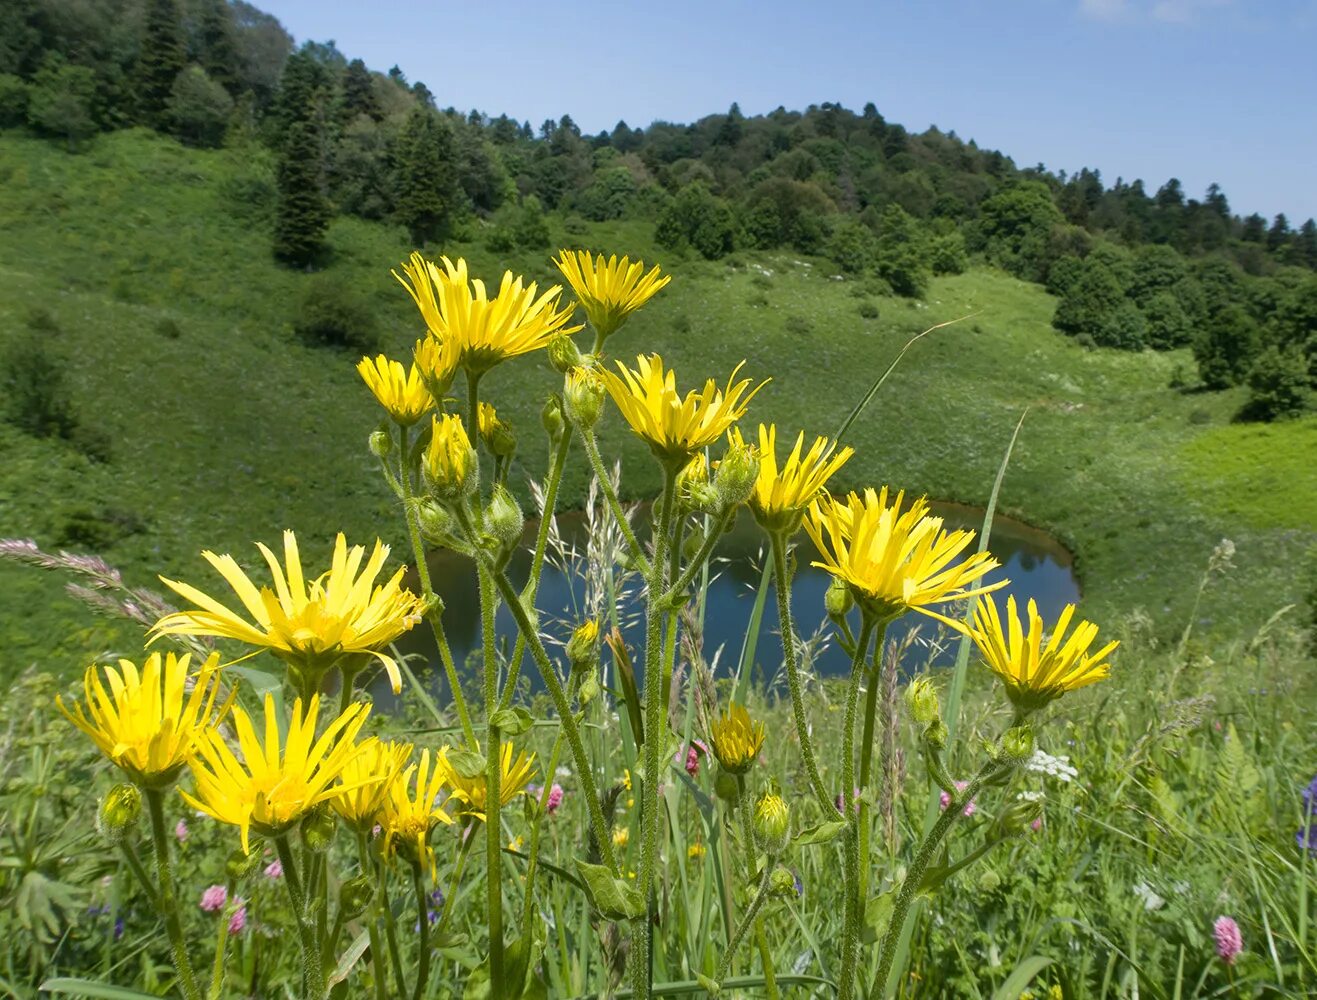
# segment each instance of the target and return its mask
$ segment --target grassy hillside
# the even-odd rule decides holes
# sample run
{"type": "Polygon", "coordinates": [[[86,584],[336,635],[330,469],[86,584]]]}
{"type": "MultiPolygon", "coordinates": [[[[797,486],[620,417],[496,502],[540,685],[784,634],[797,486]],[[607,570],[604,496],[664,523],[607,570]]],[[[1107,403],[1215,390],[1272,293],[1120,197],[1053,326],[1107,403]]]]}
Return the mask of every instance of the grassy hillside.
{"type": "MultiPolygon", "coordinates": [[[[943,498],[983,502],[1016,419],[1030,409],[1001,498],[1005,511],[1056,533],[1076,554],[1090,613],[1109,618],[1141,607],[1164,635],[1178,634],[1211,549],[1224,536],[1236,542],[1238,569],[1208,590],[1199,609],[1204,628],[1254,630],[1282,606],[1302,600],[1317,527],[1317,420],[1256,428],[1228,423],[1240,397],[1183,393],[1166,387],[1183,356],[1086,351],[1051,330],[1052,298],[1036,287],[987,269],[936,280],[923,303],[875,297],[858,281],[838,279],[825,261],[754,252],[715,263],[657,254],[648,225],[554,220],[554,241],[659,259],[675,280],[611,345],[620,354],[659,349],[687,383],[747,361],[745,373],[775,380],[757,399],[751,416],[827,433],[912,334],[943,320],[975,314],[919,343],[851,434],[858,451],[841,485],[887,482],[943,498]],[[862,318],[861,304],[877,305],[878,319],[862,318]]],[[[0,346],[36,321],[66,364],[80,418],[110,435],[111,461],[93,464],[65,444],[0,427],[0,535],[32,536],[45,547],[98,548],[136,584],[151,584],[155,571],[199,574],[203,546],[250,557],[252,543],[292,526],[308,538],[397,532],[364,442],[377,415],[346,354],[299,344],[289,326],[306,289],[327,278],[280,269],[270,261],[267,213],[271,166],[257,149],[193,152],[146,132],[104,135],[82,156],[8,132],[0,137],[0,346]]],[[[60,580],[0,564],[0,677],[38,660],[68,670],[95,648],[131,648],[131,633],[90,622],[86,611],[60,595],[60,580]]],[[[330,280],[356,288],[381,318],[387,349],[399,352],[420,333],[411,303],[387,272],[410,250],[400,229],[342,217],[333,223],[330,280]]],[[[536,414],[557,377],[535,357],[502,367],[483,384],[521,431],[523,474],[539,475],[545,456],[536,414]]],[[[508,258],[489,254],[474,223],[468,240],[426,250],[464,255],[485,276],[506,265],[548,279],[548,253],[508,258]]],[[[626,448],[628,492],[652,492],[655,476],[614,415],[601,432],[606,446],[626,448]]],[[[585,486],[578,462],[564,488],[572,498],[585,486]]]]}

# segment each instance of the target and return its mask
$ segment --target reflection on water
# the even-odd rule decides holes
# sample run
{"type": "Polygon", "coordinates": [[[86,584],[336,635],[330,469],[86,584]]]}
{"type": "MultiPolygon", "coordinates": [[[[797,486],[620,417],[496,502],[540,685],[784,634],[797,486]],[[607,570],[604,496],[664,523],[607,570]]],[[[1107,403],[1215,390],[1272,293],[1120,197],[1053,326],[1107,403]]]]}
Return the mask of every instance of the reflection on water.
{"type": "MultiPolygon", "coordinates": [[[[720,674],[736,669],[768,555],[766,541],[748,513],[744,511],[716,549],[704,618],[704,652],[711,662],[717,654],[720,674]]],[[[1021,603],[1034,598],[1044,619],[1054,618],[1065,604],[1079,600],[1070,554],[1046,533],[998,516],[995,521],[989,548],[1002,564],[987,580],[1011,579],[999,598],[1012,593],[1021,603]]],[[[435,589],[445,604],[444,623],[454,656],[460,665],[480,644],[480,618],[474,564],[446,550],[432,553],[430,567],[435,589]]],[[[562,642],[585,615],[586,584],[580,575],[546,564],[536,602],[543,630],[562,642]]],[[[823,602],[829,574],[808,564],[817,554],[807,536],[799,536],[792,599],[798,632],[807,640],[826,619],[823,602]]],[[[935,620],[911,613],[891,626],[888,637],[897,639],[918,628],[916,643],[907,654],[908,665],[951,663],[955,649],[935,620]]],[[[781,668],[781,646],[777,631],[776,600],[770,584],[754,654],[756,677],[773,679],[781,668]]],[[[633,576],[616,612],[637,663],[643,660],[639,577],[633,576]]],[[[931,505],[950,528],[980,528],[984,512],[975,508],[935,502],[931,505]]],[[[821,674],[845,675],[851,662],[833,641],[816,648],[814,669],[821,674]]],[[[428,628],[417,627],[399,645],[404,652],[423,654],[427,663],[438,665],[437,651],[428,628]]],[[[582,514],[565,514],[557,518],[564,543],[584,551],[588,531],[582,514]]],[[[529,524],[524,547],[514,556],[508,570],[514,584],[520,588],[527,578],[536,525],[529,524]]],[[[516,625],[506,608],[500,608],[496,624],[499,641],[510,649],[516,637],[516,625]]],[[[438,671],[417,673],[438,687],[438,671]]],[[[532,677],[535,672],[527,655],[523,672],[532,677]]],[[[642,510],[638,521],[647,520],[648,510],[642,510]]],[[[823,634],[830,640],[831,626],[823,634]]]]}

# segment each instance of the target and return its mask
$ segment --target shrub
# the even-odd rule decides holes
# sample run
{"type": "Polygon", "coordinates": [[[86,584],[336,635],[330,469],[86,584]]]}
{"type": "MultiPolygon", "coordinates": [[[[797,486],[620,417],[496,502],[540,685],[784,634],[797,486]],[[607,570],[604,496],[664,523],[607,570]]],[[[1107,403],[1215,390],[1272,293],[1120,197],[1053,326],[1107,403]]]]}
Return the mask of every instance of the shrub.
{"type": "Polygon", "coordinates": [[[963,273],[968,265],[968,257],[964,237],[958,232],[954,232],[935,237],[929,242],[928,253],[929,262],[935,275],[957,275],[963,273]]]}
{"type": "Polygon", "coordinates": [[[234,106],[232,98],[221,84],[211,79],[200,66],[191,66],[178,75],[174,82],[167,107],[167,114],[176,135],[186,144],[203,147],[215,147],[221,144],[234,106]]]}
{"type": "Polygon", "coordinates": [[[1241,419],[1264,421],[1298,417],[1311,408],[1313,400],[1310,375],[1306,359],[1296,350],[1281,350],[1271,345],[1261,353],[1251,367],[1246,379],[1249,390],[1249,397],[1240,414],[1241,419]]]}
{"type": "Polygon", "coordinates": [[[179,339],[183,331],[177,321],[170,317],[162,317],[155,323],[155,332],[163,338],[172,340],[179,339]]]}
{"type": "Polygon", "coordinates": [[[814,328],[813,322],[807,317],[796,314],[787,317],[784,323],[784,326],[787,332],[795,335],[802,336],[808,335],[813,332],[814,328]]]}
{"type": "Polygon", "coordinates": [[[0,358],[0,399],[3,403],[5,419],[26,433],[38,437],[70,438],[76,426],[71,397],[66,385],[62,363],[49,352],[42,337],[34,331],[12,341],[0,358]]]}
{"type": "Polygon", "coordinates": [[[293,324],[293,329],[299,338],[309,345],[349,349],[366,355],[378,349],[379,336],[373,308],[333,274],[323,274],[315,277],[308,284],[293,324]]]}
{"type": "Polygon", "coordinates": [[[19,77],[6,73],[0,73],[0,127],[11,127],[24,124],[27,119],[29,96],[29,86],[19,77]]]}
{"type": "Polygon", "coordinates": [[[870,300],[865,300],[860,303],[858,307],[859,315],[863,318],[873,320],[879,319],[879,308],[877,304],[870,300]]]}

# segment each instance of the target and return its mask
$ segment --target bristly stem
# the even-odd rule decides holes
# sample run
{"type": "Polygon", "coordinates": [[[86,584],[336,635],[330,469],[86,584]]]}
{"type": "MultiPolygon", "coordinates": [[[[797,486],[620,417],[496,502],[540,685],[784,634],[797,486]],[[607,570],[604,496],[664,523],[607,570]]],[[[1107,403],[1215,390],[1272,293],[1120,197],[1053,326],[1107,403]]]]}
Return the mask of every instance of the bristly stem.
{"type": "Polygon", "coordinates": [[[163,811],[163,791],[148,788],[143,790],[148,803],[159,885],[158,902],[165,922],[175,966],[178,972],[182,992],[187,1000],[200,1000],[200,994],[188,955],[174,887],[168,840],[163,811]]]}
{"type": "Polygon", "coordinates": [[[720,961],[714,979],[720,982],[727,974],[734,954],[746,932],[755,921],[761,908],[767,897],[771,882],[772,873],[776,864],[776,854],[769,854],[766,859],[763,875],[755,896],[736,928],[720,961]]]}
{"type": "Polygon", "coordinates": [[[860,753],[859,786],[861,793],[858,816],[858,856],[860,860],[858,892],[862,904],[867,901],[868,890],[870,827],[871,821],[868,791],[872,760],[877,701],[881,685],[882,664],[885,653],[884,646],[889,621],[885,620],[875,625],[876,639],[868,673],[863,731],[860,753]]]}
{"type": "Polygon", "coordinates": [[[791,582],[787,568],[787,539],[779,532],[770,535],[781,636],[794,722],[810,786],[826,815],[831,802],[821,778],[814,752],[804,705],[798,658],[799,649],[797,645],[791,608],[791,582]]]}
{"type": "Polygon", "coordinates": [[[418,945],[419,950],[417,976],[413,994],[414,1000],[423,1000],[428,982],[431,959],[430,935],[428,901],[424,889],[424,883],[420,861],[412,861],[412,879],[417,911],[419,936],[418,945]]]}
{"type": "Polygon", "coordinates": [[[842,786],[840,796],[843,817],[848,824],[843,841],[844,874],[843,879],[844,917],[838,990],[838,1000],[851,1000],[855,995],[856,968],[862,911],[859,893],[860,867],[858,828],[853,798],[855,722],[860,682],[863,676],[868,647],[874,630],[874,623],[867,615],[863,621],[853,660],[845,710],[841,767],[842,786]]]}
{"type": "MultiPolygon", "coordinates": [[[[376,1000],[386,1000],[387,990],[385,958],[381,948],[379,919],[380,895],[378,884],[366,915],[368,927],[376,1000]]],[[[362,830],[357,830],[357,842],[361,874],[365,876],[369,873],[372,866],[366,832],[362,830]]]]}
{"type": "Polygon", "coordinates": [[[628,546],[628,550],[634,563],[643,576],[647,579],[651,576],[650,563],[625,516],[602,459],[592,430],[580,428],[580,434],[593,470],[614,519],[628,546]]]}
{"type": "Polygon", "coordinates": [[[733,507],[714,519],[695,556],[676,580],[669,587],[664,597],[664,603],[671,603],[678,599],[691,583],[696,575],[704,566],[717,542],[735,515],[737,509],[733,507]]]}
{"type": "Polygon", "coordinates": [[[286,832],[274,838],[277,853],[284,871],[284,879],[294,911],[301,947],[307,1000],[325,1000],[328,995],[323,958],[316,939],[313,916],[307,912],[307,895],[312,887],[305,885],[295,876],[296,866],[295,860],[286,832]]]}
{"type": "MultiPolygon", "coordinates": [[[[503,996],[503,938],[501,867],[501,784],[502,750],[500,729],[494,720],[498,705],[498,665],[495,630],[498,597],[488,569],[482,564],[479,571],[479,586],[482,620],[482,640],[484,667],[484,695],[486,719],[486,762],[485,823],[487,878],[487,923],[489,934],[489,963],[491,996],[503,996]]],[[[471,534],[470,541],[477,545],[477,539],[471,534]]],[[[463,517],[469,533],[470,521],[463,517]]]]}

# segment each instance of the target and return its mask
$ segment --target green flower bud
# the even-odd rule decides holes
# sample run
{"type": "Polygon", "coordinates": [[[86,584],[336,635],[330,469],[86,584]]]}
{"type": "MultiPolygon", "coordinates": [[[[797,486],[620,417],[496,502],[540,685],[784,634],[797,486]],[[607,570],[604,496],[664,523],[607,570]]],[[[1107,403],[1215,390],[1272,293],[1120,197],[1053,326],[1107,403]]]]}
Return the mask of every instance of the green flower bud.
{"type": "Polygon", "coordinates": [[[573,632],[567,646],[567,655],[569,663],[574,667],[591,665],[599,661],[599,626],[596,620],[587,620],[578,626],[573,632]]]}
{"type": "Polygon", "coordinates": [[[369,875],[361,874],[343,883],[340,887],[338,908],[340,917],[348,920],[355,919],[365,912],[374,898],[376,889],[373,879],[369,875]]]}
{"type": "Polygon", "coordinates": [[[120,783],[111,788],[101,802],[97,817],[97,829],[111,844],[118,844],[126,839],[138,822],[142,808],[140,791],[134,784],[120,783]]]}
{"type": "Polygon", "coordinates": [[[716,795],[726,803],[734,804],[739,796],[739,787],[735,775],[720,769],[715,779],[714,787],[716,795]]]}
{"type": "Polygon", "coordinates": [[[599,680],[595,671],[591,669],[579,688],[577,697],[579,706],[583,708],[596,698],[599,694],[601,689],[599,680]]]}
{"type": "Polygon", "coordinates": [[[541,411],[541,423],[551,442],[557,443],[566,429],[560,398],[556,395],[550,395],[541,411]]]}
{"type": "Polygon", "coordinates": [[[783,899],[793,899],[797,897],[797,893],[795,876],[785,867],[778,865],[774,869],[770,876],[769,894],[774,898],[783,899]]]}
{"type": "Polygon", "coordinates": [[[926,726],[940,718],[940,706],[937,691],[931,680],[925,675],[912,680],[907,687],[905,693],[905,700],[912,717],[916,722],[926,726]]]}
{"type": "Polygon", "coordinates": [[[326,809],[317,809],[307,815],[301,822],[301,831],[303,842],[308,849],[316,853],[325,853],[332,843],[337,826],[334,814],[326,809]]]}
{"type": "Polygon", "coordinates": [[[520,541],[524,525],[524,516],[514,497],[504,485],[500,484],[495,486],[485,515],[485,529],[506,549],[512,548],[520,541]]]}
{"type": "Polygon", "coordinates": [[[606,391],[603,381],[593,369],[582,367],[574,367],[564,377],[564,406],[567,417],[574,425],[584,430],[591,429],[597,423],[602,411],[606,391]]]}
{"type": "Polygon", "coordinates": [[[1016,766],[1021,766],[1033,757],[1035,746],[1034,734],[1032,728],[1026,724],[1009,729],[1002,737],[999,746],[999,759],[1006,763],[1016,766]]]}
{"type": "Polygon", "coordinates": [[[510,458],[515,452],[517,443],[515,433],[510,424],[502,419],[492,405],[482,401],[479,405],[478,431],[481,439],[489,453],[497,458],[503,459],[510,458]]]}
{"type": "Polygon", "coordinates": [[[848,584],[841,577],[833,577],[825,594],[825,608],[830,618],[841,618],[848,614],[854,605],[854,598],[848,584]]]}
{"type": "Polygon", "coordinates": [[[262,858],[259,851],[245,852],[240,847],[233,850],[226,859],[225,866],[226,873],[231,880],[238,881],[252,875],[261,864],[262,858]]]}
{"type": "Polygon", "coordinates": [[[784,848],[788,840],[790,829],[790,815],[788,807],[784,799],[773,790],[761,796],[756,802],[754,810],[754,828],[757,839],[768,853],[777,853],[784,848]]]}
{"type": "Polygon", "coordinates": [[[990,835],[991,839],[1000,840],[1024,835],[1029,832],[1032,824],[1042,815],[1043,807],[1041,800],[1031,799],[1021,799],[1012,803],[998,815],[990,835]]]}
{"type": "Polygon", "coordinates": [[[990,893],[995,891],[1001,886],[1002,882],[1001,877],[991,869],[981,872],[977,881],[979,891],[986,893],[990,893]]]}
{"type": "Polygon", "coordinates": [[[369,435],[369,449],[374,456],[381,459],[389,457],[394,450],[394,440],[392,434],[384,430],[376,430],[369,435]]]}
{"type": "Polygon", "coordinates": [[[924,744],[935,751],[940,751],[946,748],[949,736],[949,730],[944,721],[939,718],[928,724],[923,735],[924,744]]]}
{"type": "Polygon", "coordinates": [[[426,540],[436,544],[444,544],[447,539],[451,537],[455,521],[452,515],[440,505],[429,500],[422,500],[417,505],[418,518],[421,531],[426,540]]]}
{"type": "Polygon", "coordinates": [[[547,352],[550,363],[558,372],[565,374],[582,363],[582,355],[571,336],[566,334],[559,334],[550,341],[547,348],[547,352]]]}
{"type": "Polygon", "coordinates": [[[720,504],[724,510],[746,502],[753,492],[759,471],[760,461],[756,449],[742,444],[733,443],[718,466],[713,482],[720,504]]]}

